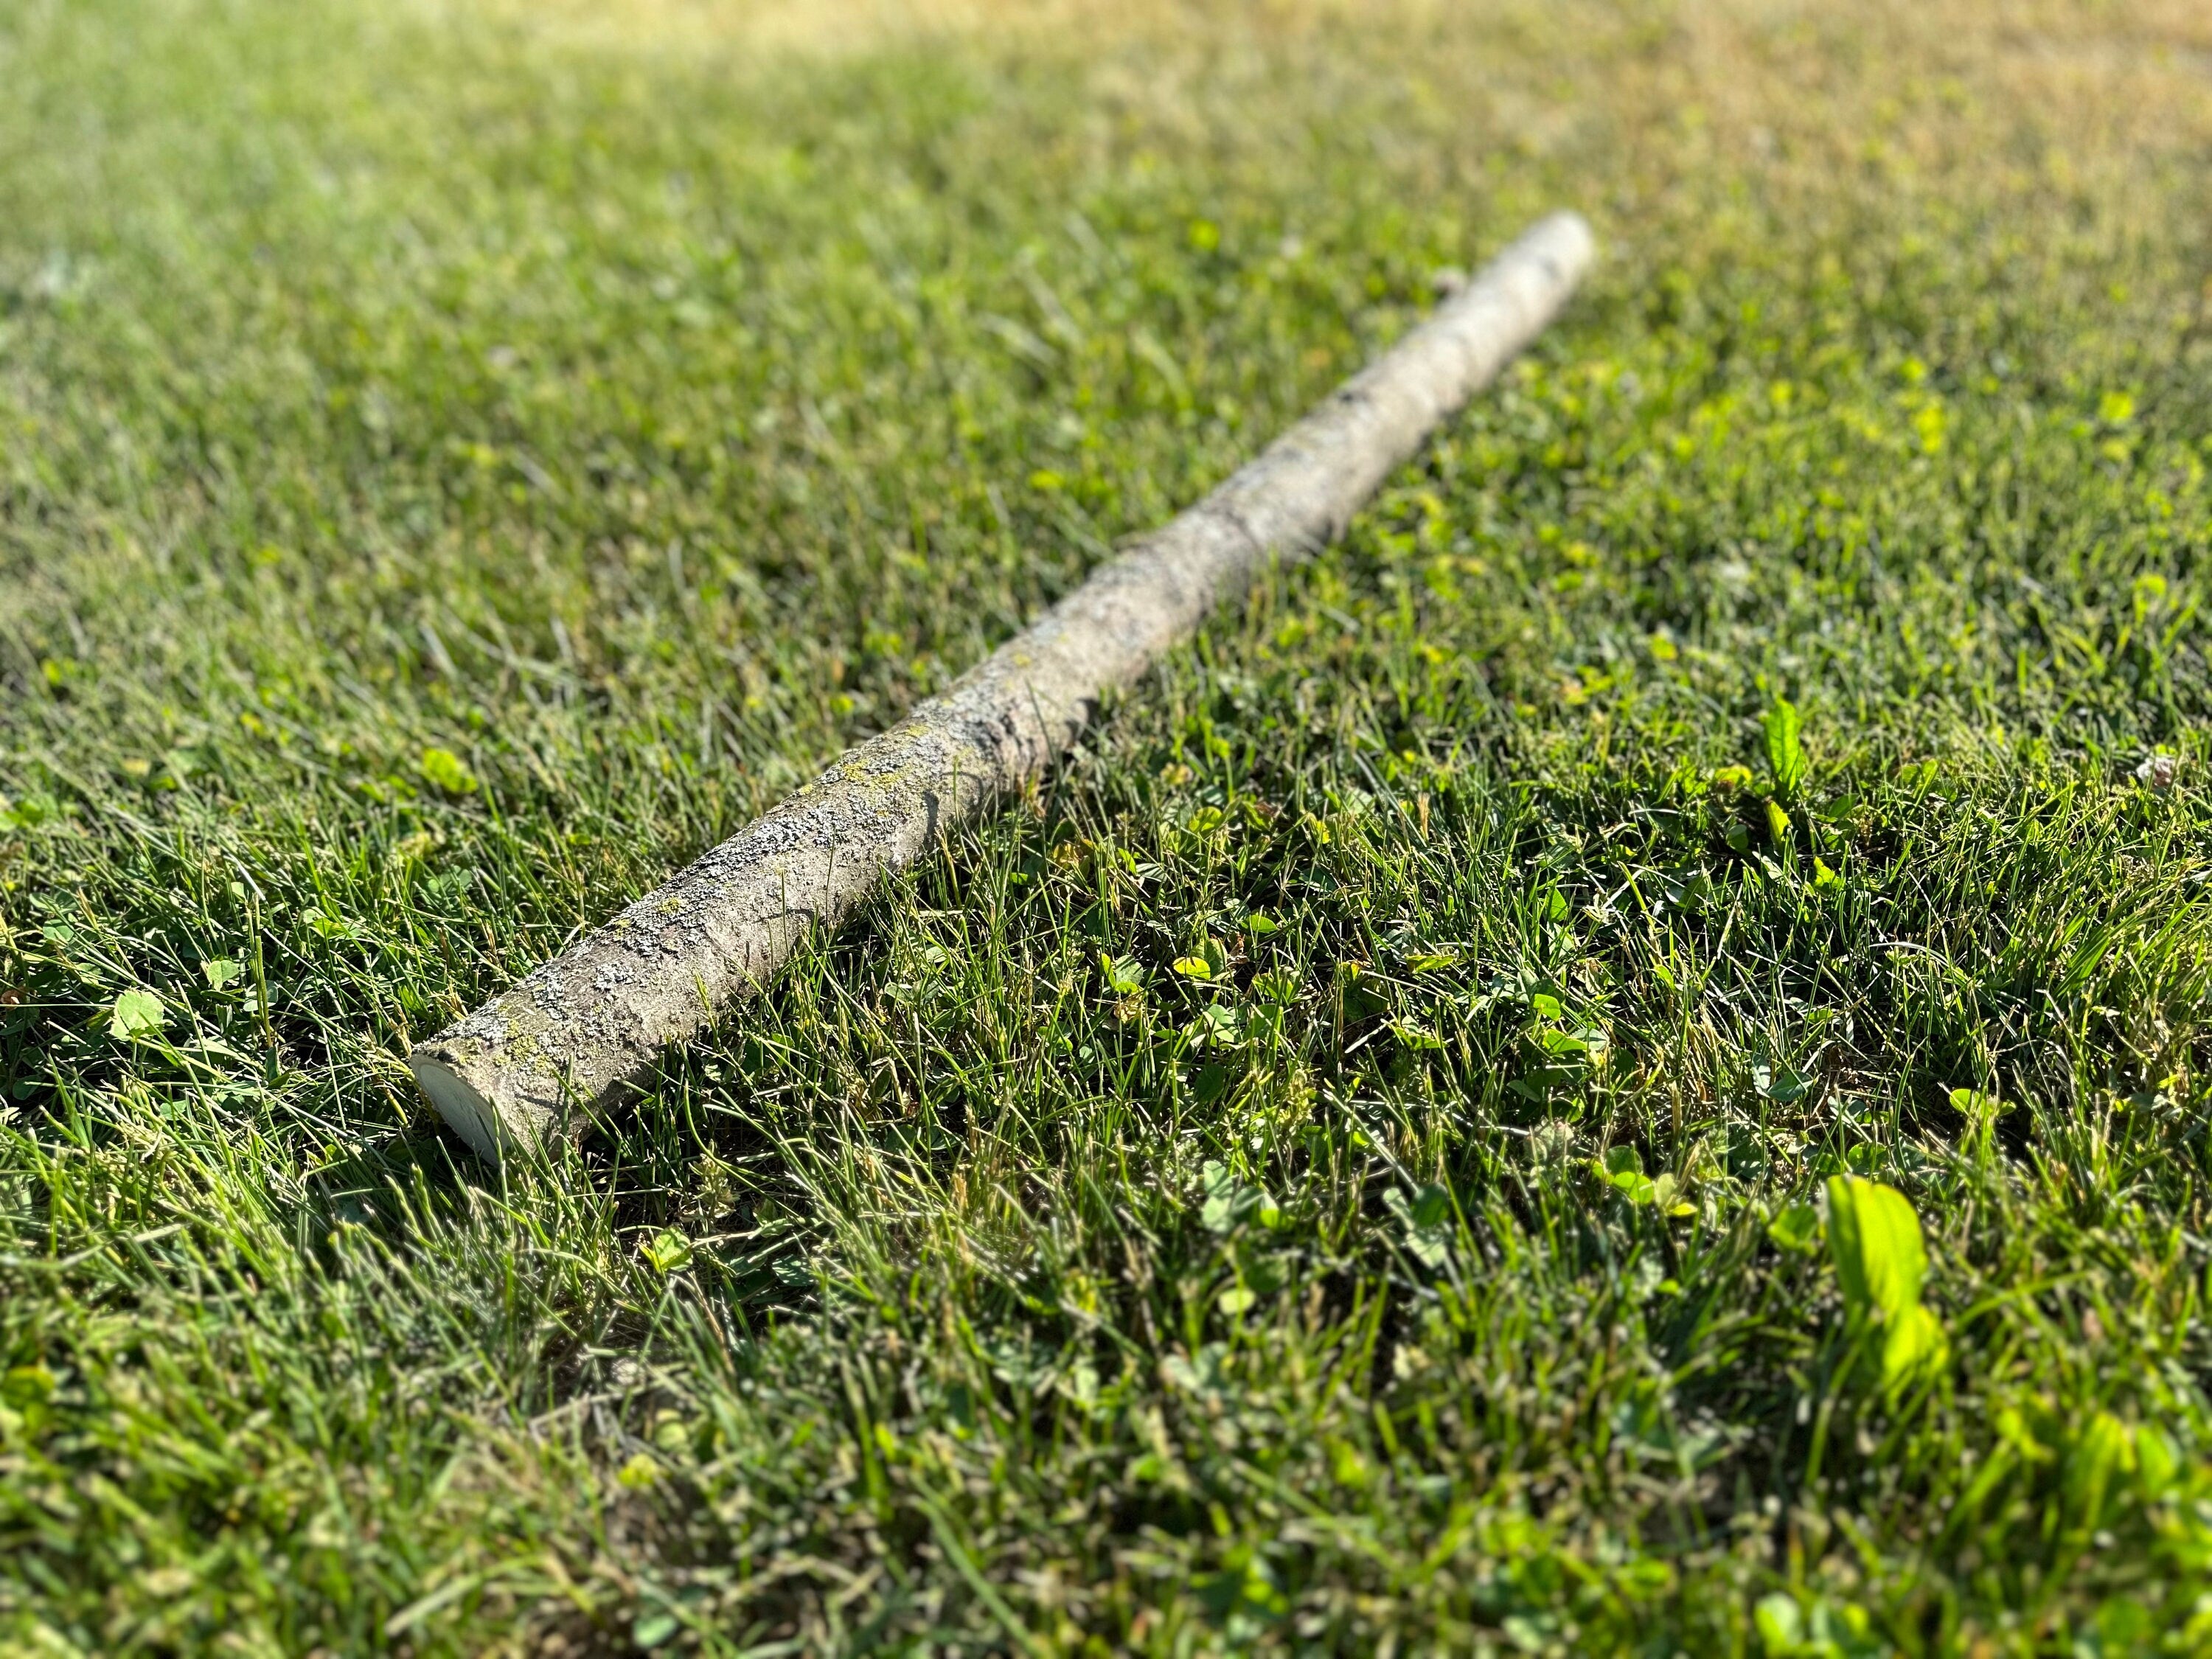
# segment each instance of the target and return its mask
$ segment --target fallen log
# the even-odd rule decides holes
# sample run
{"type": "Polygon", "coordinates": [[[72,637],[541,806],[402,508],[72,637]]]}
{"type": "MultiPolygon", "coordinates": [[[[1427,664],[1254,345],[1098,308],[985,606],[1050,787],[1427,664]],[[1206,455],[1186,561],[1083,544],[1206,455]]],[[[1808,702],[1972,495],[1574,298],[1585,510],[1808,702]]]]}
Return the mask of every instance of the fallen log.
{"type": "Polygon", "coordinates": [[[1198,504],[1132,545],[942,695],[846,754],[817,779],[503,994],[414,1050],[409,1062],[422,1088],[453,1129],[485,1159],[580,1128],[651,1073],[665,1047],[692,1036],[769,980],[811,929],[841,922],[890,873],[913,865],[950,829],[1039,773],[1073,744],[1107,689],[1128,685],[1273,560],[1300,560],[1340,535],[1352,515],[1440,421],[1463,404],[1552,320],[1593,258],[1593,238],[1581,217],[1564,212],[1539,222],[1413,331],[1198,504]]]}

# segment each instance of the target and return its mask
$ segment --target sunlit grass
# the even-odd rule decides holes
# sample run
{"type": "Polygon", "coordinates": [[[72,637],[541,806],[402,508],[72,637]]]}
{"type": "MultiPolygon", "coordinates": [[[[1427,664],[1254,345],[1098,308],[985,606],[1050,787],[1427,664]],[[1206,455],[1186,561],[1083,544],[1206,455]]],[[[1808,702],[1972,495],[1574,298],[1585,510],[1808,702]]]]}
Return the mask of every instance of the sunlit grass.
{"type": "Polygon", "coordinates": [[[2193,7],[732,7],[46,6],[0,21],[0,982],[9,1116],[0,1129],[0,1641],[32,1652],[828,1650],[2196,1651],[2208,1640],[2205,635],[2212,27],[2193,7]],[[1392,483],[1339,550],[1273,580],[1116,709],[1060,777],[956,842],[555,1167],[490,1183],[410,1090],[403,1053],[972,663],[1109,550],[1217,480],[1545,207],[1594,218],[1606,261],[1563,325],[1392,483]],[[1926,1232],[1923,1276],[1892,1201],[1828,1184],[1848,1175],[1901,1193],[1926,1232]]]}

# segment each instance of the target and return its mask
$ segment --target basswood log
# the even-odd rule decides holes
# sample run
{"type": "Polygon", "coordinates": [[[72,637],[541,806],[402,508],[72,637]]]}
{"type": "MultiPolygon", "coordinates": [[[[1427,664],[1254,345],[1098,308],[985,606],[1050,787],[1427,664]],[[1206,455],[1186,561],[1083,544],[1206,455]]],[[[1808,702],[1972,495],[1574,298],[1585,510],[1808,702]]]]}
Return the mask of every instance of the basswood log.
{"type": "Polygon", "coordinates": [[[771,977],[811,928],[839,923],[892,872],[914,864],[946,830],[1045,769],[1075,742],[1106,689],[1127,686],[1273,560],[1297,561],[1331,541],[1394,468],[1551,320],[1593,258],[1593,237],[1580,216],[1563,213],[1541,221],[1418,327],[1197,505],[1127,548],[946,692],[845,755],[814,781],[505,993],[415,1050],[409,1061],[423,1091],[470,1146],[495,1163],[514,1144],[537,1144],[619,1106],[629,1086],[649,1076],[664,1048],[693,1036],[771,977]]]}

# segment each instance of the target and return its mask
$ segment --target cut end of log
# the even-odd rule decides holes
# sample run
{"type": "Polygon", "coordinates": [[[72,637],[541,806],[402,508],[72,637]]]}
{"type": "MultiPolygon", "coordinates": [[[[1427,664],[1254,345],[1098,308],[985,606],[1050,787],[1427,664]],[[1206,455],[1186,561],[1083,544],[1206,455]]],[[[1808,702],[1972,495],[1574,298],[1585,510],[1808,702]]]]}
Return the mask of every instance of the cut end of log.
{"type": "Polygon", "coordinates": [[[500,1164],[506,1139],[496,1109],[465,1079],[424,1049],[419,1048],[410,1054],[408,1063],[420,1087],[441,1114],[448,1126],[486,1162],[496,1167],[500,1164]]]}

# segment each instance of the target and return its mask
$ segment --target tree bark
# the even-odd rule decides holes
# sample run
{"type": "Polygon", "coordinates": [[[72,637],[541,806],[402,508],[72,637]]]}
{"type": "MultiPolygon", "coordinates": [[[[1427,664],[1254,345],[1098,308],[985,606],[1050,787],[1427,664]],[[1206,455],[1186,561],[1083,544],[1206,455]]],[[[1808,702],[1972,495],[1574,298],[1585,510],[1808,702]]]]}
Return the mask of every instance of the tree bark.
{"type": "Polygon", "coordinates": [[[1273,560],[1298,561],[1340,536],[1352,514],[1435,426],[1481,387],[1553,318],[1593,258],[1593,238],[1581,217],[1565,212],[1540,222],[1421,325],[1194,507],[1129,547],[948,690],[844,756],[811,783],[567,951],[410,1054],[415,1077],[453,1128],[485,1159],[577,1129],[651,1074],[665,1046],[689,1039],[769,981],[811,928],[840,923],[890,873],[915,864],[950,829],[1045,769],[1078,738],[1106,689],[1128,685],[1273,560]]]}

